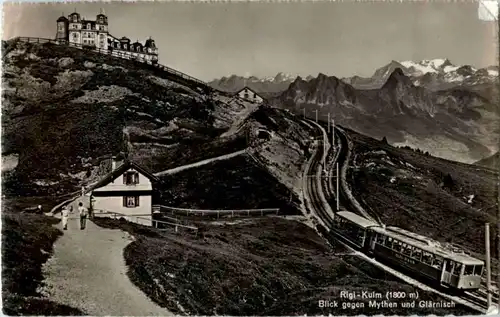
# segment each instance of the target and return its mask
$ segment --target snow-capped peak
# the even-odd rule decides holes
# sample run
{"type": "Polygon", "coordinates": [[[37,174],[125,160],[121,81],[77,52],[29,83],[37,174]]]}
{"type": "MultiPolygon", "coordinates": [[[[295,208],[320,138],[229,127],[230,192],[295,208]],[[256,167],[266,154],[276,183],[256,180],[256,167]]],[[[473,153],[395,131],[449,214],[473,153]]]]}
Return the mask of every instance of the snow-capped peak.
{"type": "Polygon", "coordinates": [[[437,73],[447,67],[454,66],[446,59],[434,59],[430,60],[423,60],[419,62],[409,61],[403,61],[399,63],[408,69],[419,73],[423,75],[427,73],[437,73]]]}
{"type": "Polygon", "coordinates": [[[279,72],[274,78],[274,81],[287,81],[294,80],[297,76],[292,75],[288,73],[279,72]]]}

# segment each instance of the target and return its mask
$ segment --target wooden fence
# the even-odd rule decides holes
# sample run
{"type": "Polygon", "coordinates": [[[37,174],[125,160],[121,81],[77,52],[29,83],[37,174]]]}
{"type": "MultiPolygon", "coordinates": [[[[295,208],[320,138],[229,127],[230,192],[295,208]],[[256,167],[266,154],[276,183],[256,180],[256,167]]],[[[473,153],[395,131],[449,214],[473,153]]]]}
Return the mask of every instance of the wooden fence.
{"type": "Polygon", "coordinates": [[[128,215],[120,213],[104,210],[94,210],[93,217],[106,217],[114,219],[118,219],[122,218],[132,223],[143,225],[146,223],[151,223],[151,225],[147,225],[155,228],[159,230],[165,230],[165,226],[166,227],[174,228],[176,233],[181,229],[185,229],[193,231],[198,231],[198,227],[178,223],[178,222],[163,221],[157,220],[152,219],[151,214],[134,214],[128,215]]]}
{"type": "Polygon", "coordinates": [[[208,84],[196,78],[176,70],[164,65],[158,63],[154,63],[150,60],[133,55],[131,51],[120,50],[116,49],[104,49],[96,47],[89,46],[85,46],[80,44],[74,43],[68,43],[65,41],[60,41],[52,39],[41,38],[33,37],[18,37],[13,39],[28,43],[37,43],[42,44],[49,43],[57,45],[73,47],[78,49],[82,49],[87,50],[114,57],[129,60],[134,60],[146,64],[153,66],[161,70],[189,81],[194,82],[207,88],[212,89],[208,84]]]}
{"type": "Polygon", "coordinates": [[[279,211],[279,208],[259,209],[249,209],[227,210],[220,209],[220,210],[197,209],[193,209],[173,207],[161,205],[153,205],[153,212],[160,212],[161,214],[170,213],[171,215],[190,216],[208,216],[217,217],[217,219],[222,216],[243,216],[258,215],[263,216],[269,214],[274,214],[278,215],[279,211]]]}

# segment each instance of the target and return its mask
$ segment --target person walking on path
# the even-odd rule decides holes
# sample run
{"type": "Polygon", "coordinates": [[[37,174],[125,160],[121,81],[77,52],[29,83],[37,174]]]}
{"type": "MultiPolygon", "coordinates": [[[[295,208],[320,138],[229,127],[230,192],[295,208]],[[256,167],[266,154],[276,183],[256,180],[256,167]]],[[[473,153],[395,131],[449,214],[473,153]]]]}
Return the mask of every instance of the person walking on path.
{"type": "Polygon", "coordinates": [[[61,213],[62,215],[62,222],[63,230],[67,230],[67,227],[69,215],[69,211],[67,206],[64,206],[62,209],[61,213]]]}
{"type": "Polygon", "coordinates": [[[82,202],[80,202],[79,205],[78,209],[80,216],[80,229],[83,230],[85,229],[87,214],[88,216],[88,211],[86,207],[84,207],[82,202]]]}

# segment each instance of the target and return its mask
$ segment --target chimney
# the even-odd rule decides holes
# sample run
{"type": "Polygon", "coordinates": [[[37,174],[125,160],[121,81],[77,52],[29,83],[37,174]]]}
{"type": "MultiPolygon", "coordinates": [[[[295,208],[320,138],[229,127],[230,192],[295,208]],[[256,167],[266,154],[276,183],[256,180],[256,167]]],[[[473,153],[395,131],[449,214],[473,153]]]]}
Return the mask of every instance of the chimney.
{"type": "Polygon", "coordinates": [[[121,165],[122,165],[122,161],[119,157],[115,156],[113,156],[111,160],[111,170],[113,171],[121,165]]]}

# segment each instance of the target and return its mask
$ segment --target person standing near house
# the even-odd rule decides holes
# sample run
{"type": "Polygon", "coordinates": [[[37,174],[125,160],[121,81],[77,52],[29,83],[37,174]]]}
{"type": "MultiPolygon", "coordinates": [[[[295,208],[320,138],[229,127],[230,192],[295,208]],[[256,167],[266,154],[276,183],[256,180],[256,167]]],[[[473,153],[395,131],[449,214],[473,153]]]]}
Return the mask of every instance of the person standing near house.
{"type": "Polygon", "coordinates": [[[78,209],[80,216],[80,229],[83,230],[85,229],[87,214],[88,216],[88,211],[86,207],[84,207],[82,202],[80,202],[79,205],[78,209]]]}
{"type": "Polygon", "coordinates": [[[67,206],[64,206],[62,209],[61,213],[62,217],[62,222],[63,230],[67,230],[67,226],[69,215],[69,211],[67,206]]]}

